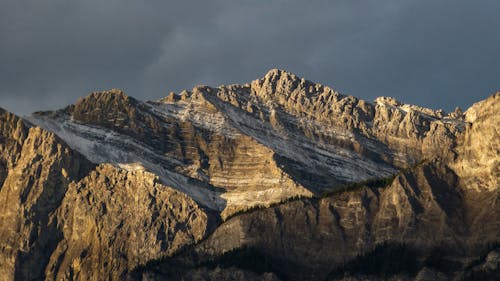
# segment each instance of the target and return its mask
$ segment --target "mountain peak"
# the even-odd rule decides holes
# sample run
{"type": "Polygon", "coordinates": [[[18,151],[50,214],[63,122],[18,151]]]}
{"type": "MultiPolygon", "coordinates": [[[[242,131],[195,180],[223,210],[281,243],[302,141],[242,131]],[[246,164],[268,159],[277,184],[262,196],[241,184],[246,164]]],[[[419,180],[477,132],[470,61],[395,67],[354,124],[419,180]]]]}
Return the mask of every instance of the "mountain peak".
{"type": "Polygon", "coordinates": [[[278,80],[282,78],[284,78],[288,80],[302,80],[298,76],[292,73],[285,70],[274,68],[276,69],[270,69],[265,75],[262,79],[263,80],[278,80]]]}
{"type": "Polygon", "coordinates": [[[493,109],[499,105],[500,101],[500,92],[495,92],[497,93],[493,94],[485,99],[477,102],[475,103],[467,109],[465,113],[465,117],[466,121],[471,123],[475,121],[478,117],[484,115],[491,114],[495,111],[493,109]]]}
{"type": "Polygon", "coordinates": [[[107,100],[116,99],[120,99],[124,100],[133,99],[124,93],[124,91],[119,89],[111,89],[109,90],[94,92],[85,97],[81,98],[78,102],[80,102],[86,100],[96,100],[100,101],[107,100]]]}
{"type": "Polygon", "coordinates": [[[103,120],[107,120],[112,117],[122,116],[119,118],[131,117],[129,116],[135,112],[135,109],[140,102],[133,98],[128,96],[121,90],[116,89],[112,89],[107,91],[95,92],[83,98],[79,99],[75,105],[71,106],[67,109],[72,114],[73,118],[82,122],[99,123],[99,124],[103,122],[103,120]]]}
{"type": "MultiPolygon", "coordinates": [[[[294,268],[283,267],[286,280],[324,280],[333,268],[343,269],[368,257],[392,257],[393,250],[366,255],[375,246],[397,241],[415,249],[414,259],[427,266],[437,249],[450,249],[450,261],[476,261],[479,251],[498,240],[498,134],[500,93],[478,103],[467,111],[468,123],[446,116],[442,112],[403,103],[388,97],[377,98],[375,105],[351,96],[340,95],[330,88],[304,79],[283,70],[273,69],[250,85],[232,85],[213,88],[201,86],[169,96],[159,102],[141,102],[116,89],[93,93],[61,111],[29,116],[29,124],[0,110],[0,202],[8,202],[0,218],[0,275],[9,280],[50,280],[66,276],[70,279],[139,279],[144,275],[155,279],[194,280],[185,271],[203,274],[197,267],[208,268],[205,260],[217,266],[219,260],[247,260],[257,253],[280,260],[294,268]],[[148,270],[172,268],[173,264],[180,268],[179,276],[153,276],[148,270]],[[454,249],[472,249],[466,256],[454,249]]],[[[464,118],[460,109],[453,116],[464,118]]],[[[236,277],[225,280],[249,280],[236,277]]],[[[225,279],[222,274],[212,280],[225,279]]],[[[465,262],[460,268],[471,268],[465,262]]]]}
{"type": "Polygon", "coordinates": [[[378,104],[386,104],[394,106],[398,106],[401,105],[401,102],[396,99],[392,97],[388,97],[382,96],[376,98],[375,101],[378,104]]]}

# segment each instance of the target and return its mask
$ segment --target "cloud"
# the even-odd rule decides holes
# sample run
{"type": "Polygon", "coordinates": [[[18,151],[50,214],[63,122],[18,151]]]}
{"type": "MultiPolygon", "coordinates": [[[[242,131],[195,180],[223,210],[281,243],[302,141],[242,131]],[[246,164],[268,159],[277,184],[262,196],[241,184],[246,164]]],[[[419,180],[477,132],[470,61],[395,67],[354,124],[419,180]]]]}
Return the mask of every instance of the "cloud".
{"type": "Polygon", "coordinates": [[[479,4],[463,0],[424,1],[395,0],[373,1],[201,1],[98,1],[34,1],[4,1],[0,13],[0,106],[18,113],[26,113],[39,109],[59,108],[92,91],[121,87],[129,94],[141,99],[157,99],[172,91],[179,91],[200,84],[213,85],[248,82],[263,75],[270,68],[283,68],[311,80],[332,86],[342,92],[370,100],[382,95],[393,96],[406,102],[451,110],[457,105],[464,107],[498,90],[500,35],[498,31],[500,2],[484,0],[479,4]]]}

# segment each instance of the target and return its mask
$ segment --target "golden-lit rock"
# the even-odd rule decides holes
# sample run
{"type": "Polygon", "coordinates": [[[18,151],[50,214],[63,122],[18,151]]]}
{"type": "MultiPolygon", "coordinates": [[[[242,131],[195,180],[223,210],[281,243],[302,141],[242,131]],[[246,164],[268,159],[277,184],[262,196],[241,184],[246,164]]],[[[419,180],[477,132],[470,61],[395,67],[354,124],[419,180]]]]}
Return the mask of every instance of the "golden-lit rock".
{"type": "Polygon", "coordinates": [[[500,117],[500,92],[499,92],[482,101],[476,103],[465,112],[465,120],[467,123],[466,132],[458,147],[459,155],[457,161],[453,163],[454,170],[459,174],[468,188],[479,190],[485,189],[491,191],[500,189],[500,135],[499,131],[500,117]]]}
{"type": "Polygon", "coordinates": [[[145,171],[127,171],[104,163],[79,182],[71,183],[65,196],[56,214],[58,222],[61,226],[63,239],[58,244],[51,256],[45,272],[47,278],[55,280],[91,280],[95,279],[122,280],[126,272],[149,261],[170,255],[184,246],[195,243],[200,240],[207,234],[208,228],[207,214],[190,198],[184,194],[160,184],[157,177],[145,171]]]}
{"type": "MultiPolygon", "coordinates": [[[[464,112],[458,108],[451,113],[406,104],[389,97],[378,98],[373,103],[337,93],[333,89],[298,77],[285,71],[275,69],[249,84],[213,87],[201,86],[151,102],[139,101],[116,89],[93,93],[61,111],[34,113],[25,120],[0,109],[0,280],[162,280],[168,278],[175,280],[323,280],[335,269],[389,244],[416,250],[417,268],[411,273],[417,280],[429,278],[454,278],[472,272],[494,268],[496,248],[500,236],[499,155],[500,92],[476,104],[464,112]],[[441,273],[430,260],[443,250],[453,270],[441,273]]],[[[372,275],[352,277],[370,279],[372,275]]],[[[406,273],[393,278],[407,277],[406,273]]]]}

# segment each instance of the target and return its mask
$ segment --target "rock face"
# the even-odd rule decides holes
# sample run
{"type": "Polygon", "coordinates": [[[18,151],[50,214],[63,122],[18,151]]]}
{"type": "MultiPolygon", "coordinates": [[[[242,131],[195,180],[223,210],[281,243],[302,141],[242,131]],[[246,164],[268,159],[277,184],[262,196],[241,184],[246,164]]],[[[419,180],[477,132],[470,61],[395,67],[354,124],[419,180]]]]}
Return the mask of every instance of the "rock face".
{"type": "Polygon", "coordinates": [[[222,212],[223,216],[257,205],[265,205],[298,195],[311,196],[311,192],[294,180],[280,167],[273,150],[234,128],[216,108],[205,99],[201,90],[196,90],[188,96],[187,92],[178,103],[143,103],[129,97],[118,91],[95,93],[81,100],[75,105],[58,112],[35,114],[30,121],[56,133],[74,148],[83,153],[94,163],[115,163],[121,165],[138,163],[159,176],[162,182],[188,194],[203,206],[222,212]],[[113,111],[104,111],[99,108],[113,108],[113,111]]]}
{"type": "Polygon", "coordinates": [[[466,185],[470,188],[479,191],[483,189],[492,191],[497,190],[500,185],[499,181],[500,175],[500,141],[499,125],[500,123],[500,92],[499,92],[482,101],[475,104],[465,112],[465,118],[467,125],[465,134],[460,143],[458,160],[454,162],[454,169],[461,177],[466,185]]]}
{"type": "Polygon", "coordinates": [[[496,276],[500,226],[499,150],[500,92],[464,111],[458,109],[451,113],[405,104],[389,97],[380,97],[373,103],[337,93],[331,88],[308,81],[282,70],[271,70],[262,78],[248,84],[213,87],[202,86],[176,94],[172,93],[159,101],[142,102],[115,90],[94,93],[61,110],[35,113],[24,120],[0,109],[0,280],[383,280],[471,279],[496,276]]]}
{"type": "MultiPolygon", "coordinates": [[[[467,206],[469,198],[465,198],[454,173],[440,163],[434,162],[417,167],[411,171],[398,175],[388,187],[365,187],[358,190],[331,195],[320,199],[301,199],[269,208],[257,210],[234,217],[218,227],[212,235],[188,253],[167,261],[162,265],[151,268],[147,272],[158,280],[180,277],[167,270],[171,264],[185,263],[187,268],[180,275],[189,274],[198,267],[191,260],[196,260],[201,265],[210,260],[241,248],[250,248],[275,261],[275,270],[286,280],[324,280],[331,271],[363,253],[369,252],[378,245],[386,243],[397,243],[417,249],[419,259],[427,260],[430,254],[437,249],[444,249],[445,258],[467,257],[477,255],[477,250],[485,245],[498,243],[498,236],[500,232],[500,219],[496,214],[500,209],[498,202],[498,193],[488,193],[482,200],[478,198],[476,204],[488,205],[489,215],[479,213],[473,218],[466,219],[467,206]],[[477,230],[476,225],[493,225],[485,231],[477,230]]],[[[457,271],[468,266],[465,261],[457,271]]]]}
{"type": "Polygon", "coordinates": [[[17,276],[21,279],[28,279],[28,276],[43,276],[44,265],[48,262],[47,253],[51,252],[61,237],[56,223],[53,216],[55,211],[59,207],[71,181],[78,180],[89,171],[93,165],[77,152],[73,151],[63,143],[54,134],[38,128],[29,128],[18,118],[3,111],[2,118],[2,136],[4,148],[2,159],[4,166],[9,169],[2,174],[6,175],[0,193],[1,211],[0,220],[0,276],[17,276]]]}
{"type": "Polygon", "coordinates": [[[299,78],[282,70],[272,70],[262,78],[246,85],[223,86],[216,88],[202,87],[169,96],[157,102],[142,102],[127,96],[119,90],[94,93],[61,111],[35,114],[29,118],[31,122],[55,133],[95,163],[141,163],[147,170],[159,175],[163,183],[187,193],[199,203],[212,209],[223,210],[223,217],[259,205],[264,206],[297,196],[309,196],[339,185],[390,175],[403,168],[433,157],[455,158],[454,146],[465,125],[461,117],[444,116],[442,112],[399,103],[383,97],[374,104],[349,96],[344,96],[327,87],[299,78]]]}
{"type": "Polygon", "coordinates": [[[157,259],[173,253],[182,247],[200,241],[208,232],[207,215],[192,199],[177,191],[158,183],[158,178],[148,172],[140,171],[129,172],[109,165],[102,165],[78,182],[71,185],[57,212],[58,222],[61,226],[64,238],[52,254],[45,275],[54,280],[90,280],[95,279],[122,280],[124,273],[153,259],[157,259]]]}
{"type": "Polygon", "coordinates": [[[19,158],[23,143],[26,138],[28,133],[28,129],[20,118],[0,108],[0,154],[1,154],[0,161],[0,189],[8,175],[8,171],[16,164],[19,158]]]}
{"type": "MultiPolygon", "coordinates": [[[[344,96],[327,87],[299,78],[292,74],[279,70],[271,70],[264,78],[251,83],[249,92],[265,103],[275,106],[287,113],[297,117],[305,117],[310,120],[333,127],[342,132],[350,132],[354,134],[352,139],[343,143],[348,147],[352,147],[358,152],[365,153],[371,157],[376,157],[399,167],[407,166],[417,162],[424,158],[432,158],[438,155],[443,157],[448,156],[447,151],[456,145],[456,139],[463,128],[462,117],[443,116],[443,112],[411,105],[402,104],[394,99],[381,97],[377,99],[375,105],[351,96],[344,96]],[[376,150],[365,143],[365,138],[378,141],[387,146],[390,151],[376,150]]],[[[325,131],[321,128],[307,128],[310,135],[322,136],[325,131]]],[[[342,143],[337,138],[336,143],[342,143]]]]}
{"type": "Polygon", "coordinates": [[[144,171],[129,172],[109,165],[100,166],[93,170],[94,165],[69,147],[54,134],[35,127],[31,128],[19,118],[2,111],[2,158],[4,179],[0,194],[1,209],[0,224],[0,274],[4,280],[28,280],[37,279],[58,280],[120,279],[124,272],[146,262],[172,253],[181,247],[198,241],[209,231],[207,214],[192,199],[181,193],[158,183],[157,177],[144,171]]]}

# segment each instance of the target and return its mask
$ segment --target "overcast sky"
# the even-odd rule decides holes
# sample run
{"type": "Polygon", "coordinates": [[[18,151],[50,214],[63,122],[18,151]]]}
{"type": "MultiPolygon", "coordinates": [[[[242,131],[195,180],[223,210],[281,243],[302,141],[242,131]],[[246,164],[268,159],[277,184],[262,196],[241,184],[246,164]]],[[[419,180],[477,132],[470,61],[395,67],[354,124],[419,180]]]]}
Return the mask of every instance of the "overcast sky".
{"type": "Polygon", "coordinates": [[[414,0],[276,1],[266,0],[228,1],[92,0],[78,1],[56,0],[0,0],[0,106],[20,114],[40,110],[61,108],[94,91],[116,88],[124,89],[128,95],[144,100],[156,99],[200,84],[214,86],[231,83],[245,83],[262,76],[271,68],[285,69],[307,79],[331,86],[342,93],[356,96],[370,101],[379,96],[392,96],[404,102],[451,110],[457,106],[466,107],[500,89],[500,0],[414,0]]]}

